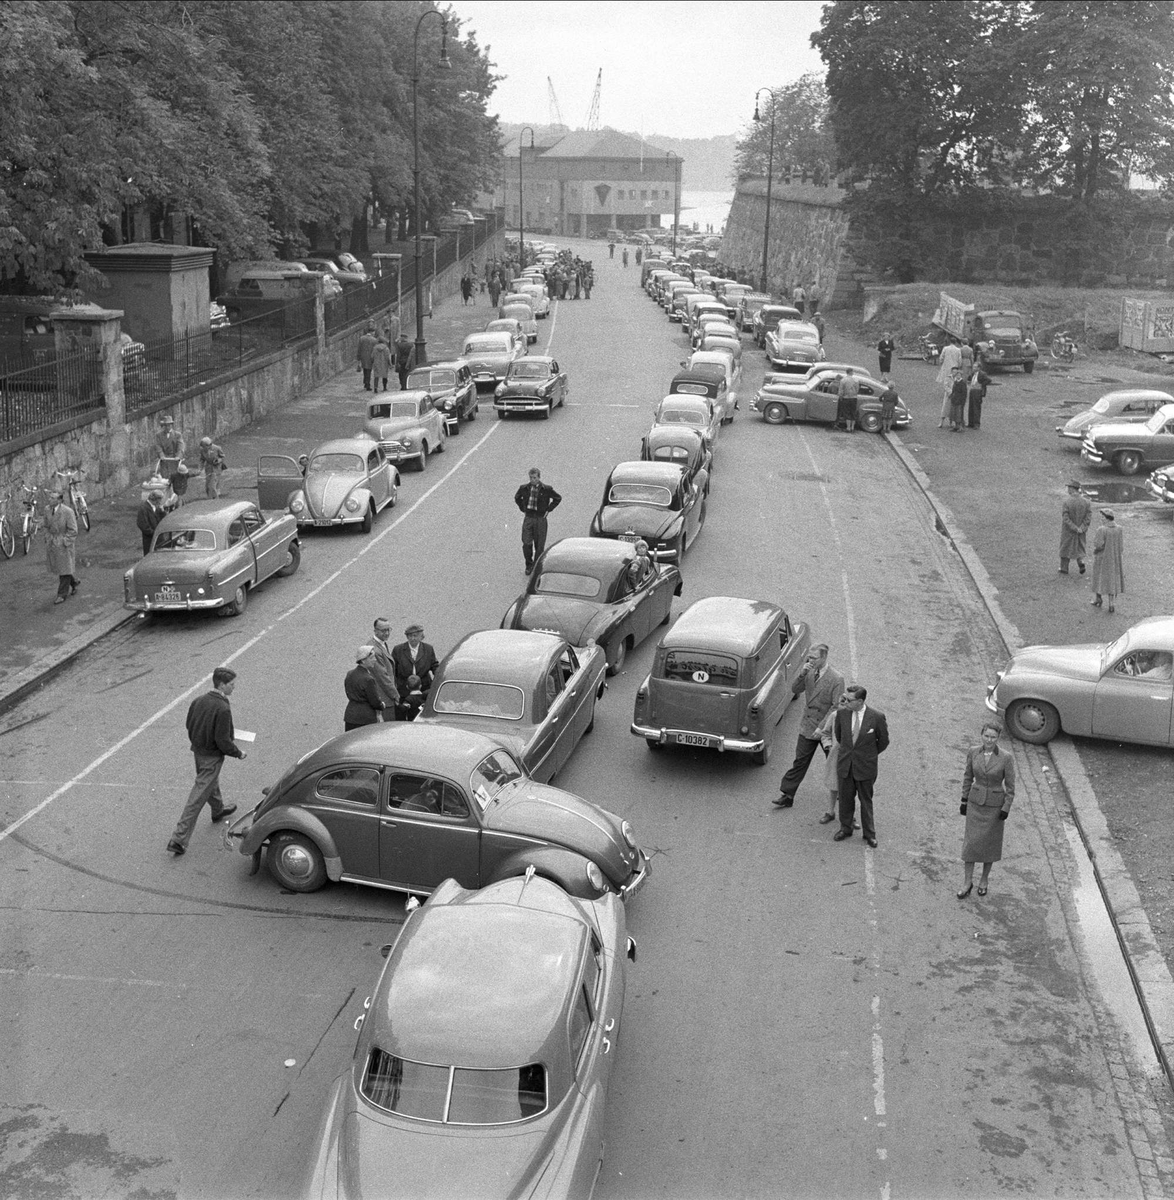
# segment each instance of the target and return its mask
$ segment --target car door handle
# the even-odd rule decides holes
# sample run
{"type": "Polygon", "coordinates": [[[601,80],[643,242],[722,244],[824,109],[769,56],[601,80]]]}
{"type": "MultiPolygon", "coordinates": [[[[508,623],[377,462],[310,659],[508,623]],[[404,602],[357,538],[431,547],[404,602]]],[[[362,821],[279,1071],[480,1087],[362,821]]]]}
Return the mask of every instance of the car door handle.
{"type": "Polygon", "coordinates": [[[605,1033],[612,1031],[615,1025],[615,1018],[610,1018],[604,1027],[605,1033]]]}
{"type": "Polygon", "coordinates": [[[605,1056],[610,1052],[611,1046],[611,1039],[605,1036],[603,1039],[603,1047],[602,1052],[605,1056]]]}

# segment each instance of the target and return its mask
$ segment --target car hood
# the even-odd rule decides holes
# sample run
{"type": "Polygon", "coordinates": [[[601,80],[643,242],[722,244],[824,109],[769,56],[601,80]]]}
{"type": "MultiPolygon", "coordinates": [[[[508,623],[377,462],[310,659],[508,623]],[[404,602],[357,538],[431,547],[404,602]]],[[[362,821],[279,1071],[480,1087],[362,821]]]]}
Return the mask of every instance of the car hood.
{"type": "Polygon", "coordinates": [[[595,862],[616,888],[626,883],[637,868],[638,854],[624,839],[618,818],[583,799],[557,788],[527,779],[521,779],[501,789],[486,813],[485,822],[487,828],[558,843],[595,862]]]}
{"type": "Polygon", "coordinates": [[[1011,662],[1007,675],[1031,673],[1044,674],[1077,680],[1095,680],[1099,678],[1104,647],[1098,643],[1061,646],[1042,645],[1026,647],[1015,654],[1011,662]]]}
{"type": "Polygon", "coordinates": [[[1091,408],[1081,412],[1071,418],[1061,427],[1065,432],[1074,433],[1083,431],[1086,427],[1096,423],[1106,423],[1091,408]]]}
{"type": "Polygon", "coordinates": [[[351,492],[362,483],[363,479],[352,476],[333,475],[321,481],[307,481],[303,491],[311,514],[325,518],[331,518],[337,515],[351,492]]]}
{"type": "Polygon", "coordinates": [[[517,395],[521,396],[536,395],[546,386],[547,380],[506,380],[503,395],[517,395]]]}
{"type": "Polygon", "coordinates": [[[601,509],[598,515],[598,525],[604,535],[617,537],[630,530],[647,540],[662,538],[681,518],[681,514],[660,508],[640,505],[608,505],[601,509]]]}
{"type": "Polygon", "coordinates": [[[574,645],[583,645],[589,629],[607,615],[605,611],[597,602],[565,596],[527,596],[518,607],[515,628],[537,631],[555,631],[574,645]]]}

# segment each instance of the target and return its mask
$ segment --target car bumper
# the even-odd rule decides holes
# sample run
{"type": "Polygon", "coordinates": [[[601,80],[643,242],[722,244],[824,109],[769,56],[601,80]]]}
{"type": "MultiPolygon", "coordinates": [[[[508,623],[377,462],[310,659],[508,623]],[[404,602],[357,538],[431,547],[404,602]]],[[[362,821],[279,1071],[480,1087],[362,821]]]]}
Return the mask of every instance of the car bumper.
{"type": "Polygon", "coordinates": [[[1078,442],[1082,442],[1084,437],[1083,431],[1079,432],[1068,432],[1064,426],[1056,426],[1055,430],[1058,436],[1064,439],[1078,442]]]}
{"type": "Polygon", "coordinates": [[[646,851],[639,850],[641,868],[624,886],[619,889],[619,897],[625,903],[634,897],[646,884],[651,874],[651,861],[646,851]]]}
{"type": "Polygon", "coordinates": [[[996,694],[998,684],[989,686],[985,700],[985,705],[989,711],[996,713],[1000,713],[1001,709],[998,703],[996,694]]]}
{"type": "Polygon", "coordinates": [[[209,610],[221,607],[229,602],[228,598],[218,596],[205,599],[187,599],[175,601],[160,601],[134,600],[124,602],[124,607],[139,612],[173,612],[209,610]]]}
{"type": "Polygon", "coordinates": [[[632,733],[663,745],[686,745],[715,749],[721,752],[730,751],[748,753],[760,752],[764,747],[765,743],[764,739],[733,738],[690,730],[647,726],[633,723],[630,728],[632,733]],[[703,741],[681,739],[705,739],[703,741]]]}
{"type": "Polygon", "coordinates": [[[1163,476],[1159,479],[1149,478],[1147,482],[1147,488],[1154,497],[1167,503],[1174,503],[1174,476],[1163,476]]]}
{"type": "Polygon", "coordinates": [[[531,397],[513,397],[495,398],[493,403],[496,411],[513,412],[535,412],[544,410],[551,406],[550,398],[531,397]]]}
{"type": "Polygon", "coordinates": [[[1107,460],[1104,454],[1096,450],[1091,450],[1086,446],[1082,446],[1081,453],[1081,459],[1093,465],[1104,465],[1107,460]]]}
{"type": "Polygon", "coordinates": [[[298,515],[296,519],[299,528],[305,526],[322,528],[361,523],[364,518],[364,511],[360,509],[358,513],[330,518],[318,517],[308,514],[298,515]]]}
{"type": "MultiPolygon", "coordinates": [[[[419,450],[412,451],[403,449],[397,445],[386,443],[380,443],[388,460],[397,465],[407,460],[417,460],[421,458],[421,454],[419,450]]],[[[356,515],[336,519],[335,523],[345,523],[351,521],[360,521],[364,518],[362,512],[356,515]]]]}

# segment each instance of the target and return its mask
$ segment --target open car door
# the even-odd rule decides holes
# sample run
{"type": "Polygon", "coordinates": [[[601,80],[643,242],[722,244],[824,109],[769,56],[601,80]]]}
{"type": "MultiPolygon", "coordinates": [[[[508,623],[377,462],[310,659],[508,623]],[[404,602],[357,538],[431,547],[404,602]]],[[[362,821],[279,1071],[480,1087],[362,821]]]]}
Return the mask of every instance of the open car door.
{"type": "Polygon", "coordinates": [[[258,506],[264,511],[284,511],[288,509],[289,500],[292,494],[302,489],[304,480],[301,466],[294,458],[284,455],[262,455],[258,457],[257,478],[258,506]]]}

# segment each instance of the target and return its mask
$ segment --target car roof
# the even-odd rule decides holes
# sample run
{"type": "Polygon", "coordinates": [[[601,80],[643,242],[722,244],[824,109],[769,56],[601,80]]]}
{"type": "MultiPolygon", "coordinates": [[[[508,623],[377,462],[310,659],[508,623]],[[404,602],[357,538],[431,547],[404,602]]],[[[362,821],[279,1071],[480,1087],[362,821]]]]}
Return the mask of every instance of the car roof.
{"type": "Polygon", "coordinates": [[[752,653],[784,612],[779,606],[768,601],[721,596],[699,599],[684,611],[661,641],[665,648],[705,648],[742,656],[752,653]]]}
{"type": "Polygon", "coordinates": [[[470,633],[453,648],[441,664],[437,674],[446,678],[457,677],[494,682],[498,681],[517,684],[520,676],[535,675],[545,670],[565,639],[551,633],[506,629],[492,629],[470,633]]]}
{"type": "Polygon", "coordinates": [[[510,368],[528,363],[534,363],[550,365],[556,361],[553,356],[543,355],[535,355],[531,354],[519,359],[514,360],[510,368]]]}
{"type": "Polygon", "coordinates": [[[688,392],[675,392],[663,397],[657,406],[658,411],[666,402],[683,405],[694,404],[707,413],[712,412],[711,398],[706,395],[699,395],[688,392]]]}
{"type": "Polygon", "coordinates": [[[778,336],[784,337],[790,332],[802,332],[818,338],[819,331],[816,326],[809,322],[799,321],[780,321],[777,330],[778,336]]]}
{"type": "Polygon", "coordinates": [[[609,484],[624,483],[633,483],[654,484],[674,489],[684,472],[684,468],[675,463],[642,460],[619,463],[613,469],[609,478],[609,484]]]}
{"type": "Polygon", "coordinates": [[[501,748],[499,743],[481,734],[440,724],[409,722],[394,722],[370,725],[336,735],[307,755],[299,765],[298,777],[337,764],[357,761],[456,778],[466,782],[473,769],[490,753],[501,748]]]}
{"type": "MultiPolygon", "coordinates": [[[[645,438],[650,448],[659,445],[684,445],[692,449],[700,449],[704,444],[704,437],[695,427],[679,424],[659,424],[652,426],[645,438]]],[[[672,399],[682,394],[677,393],[672,399]]]]}
{"type": "Polygon", "coordinates": [[[550,572],[571,572],[583,570],[597,571],[602,575],[606,570],[616,570],[635,557],[634,545],[617,539],[585,537],[570,537],[561,540],[548,547],[542,559],[543,569],[550,572]]]}
{"type": "Polygon", "coordinates": [[[167,530],[202,527],[214,530],[226,528],[229,523],[248,510],[256,510],[259,506],[253,501],[220,499],[216,500],[199,500],[186,503],[180,508],[166,515],[158,526],[162,530],[167,530]]]}
{"type": "MultiPolygon", "coordinates": [[[[416,388],[380,393],[368,398],[368,408],[373,405],[405,400],[417,402],[425,398],[431,398],[432,392],[428,389],[420,389],[416,388]]],[[[425,364],[430,367],[435,364],[425,364]]]]}
{"type": "Polygon", "coordinates": [[[1152,389],[1121,389],[1108,392],[1099,397],[1099,400],[1112,400],[1122,402],[1138,400],[1160,400],[1165,404],[1174,403],[1174,396],[1164,391],[1152,389]]]}
{"type": "Polygon", "coordinates": [[[428,363],[413,368],[409,376],[419,370],[430,369],[454,369],[467,368],[469,365],[468,360],[461,358],[428,363]]]}
{"type": "Polygon", "coordinates": [[[476,331],[466,335],[464,344],[466,345],[475,339],[495,339],[498,345],[509,344],[511,336],[508,331],[498,331],[476,331]]]}
{"type": "MultiPolygon", "coordinates": [[[[354,453],[365,457],[370,451],[378,446],[378,442],[367,435],[362,435],[333,439],[322,443],[315,447],[311,453],[310,458],[329,453],[354,453]]],[[[397,398],[402,397],[406,393],[395,393],[397,398]]],[[[407,393],[413,395],[419,395],[427,393],[407,393]]]]}

